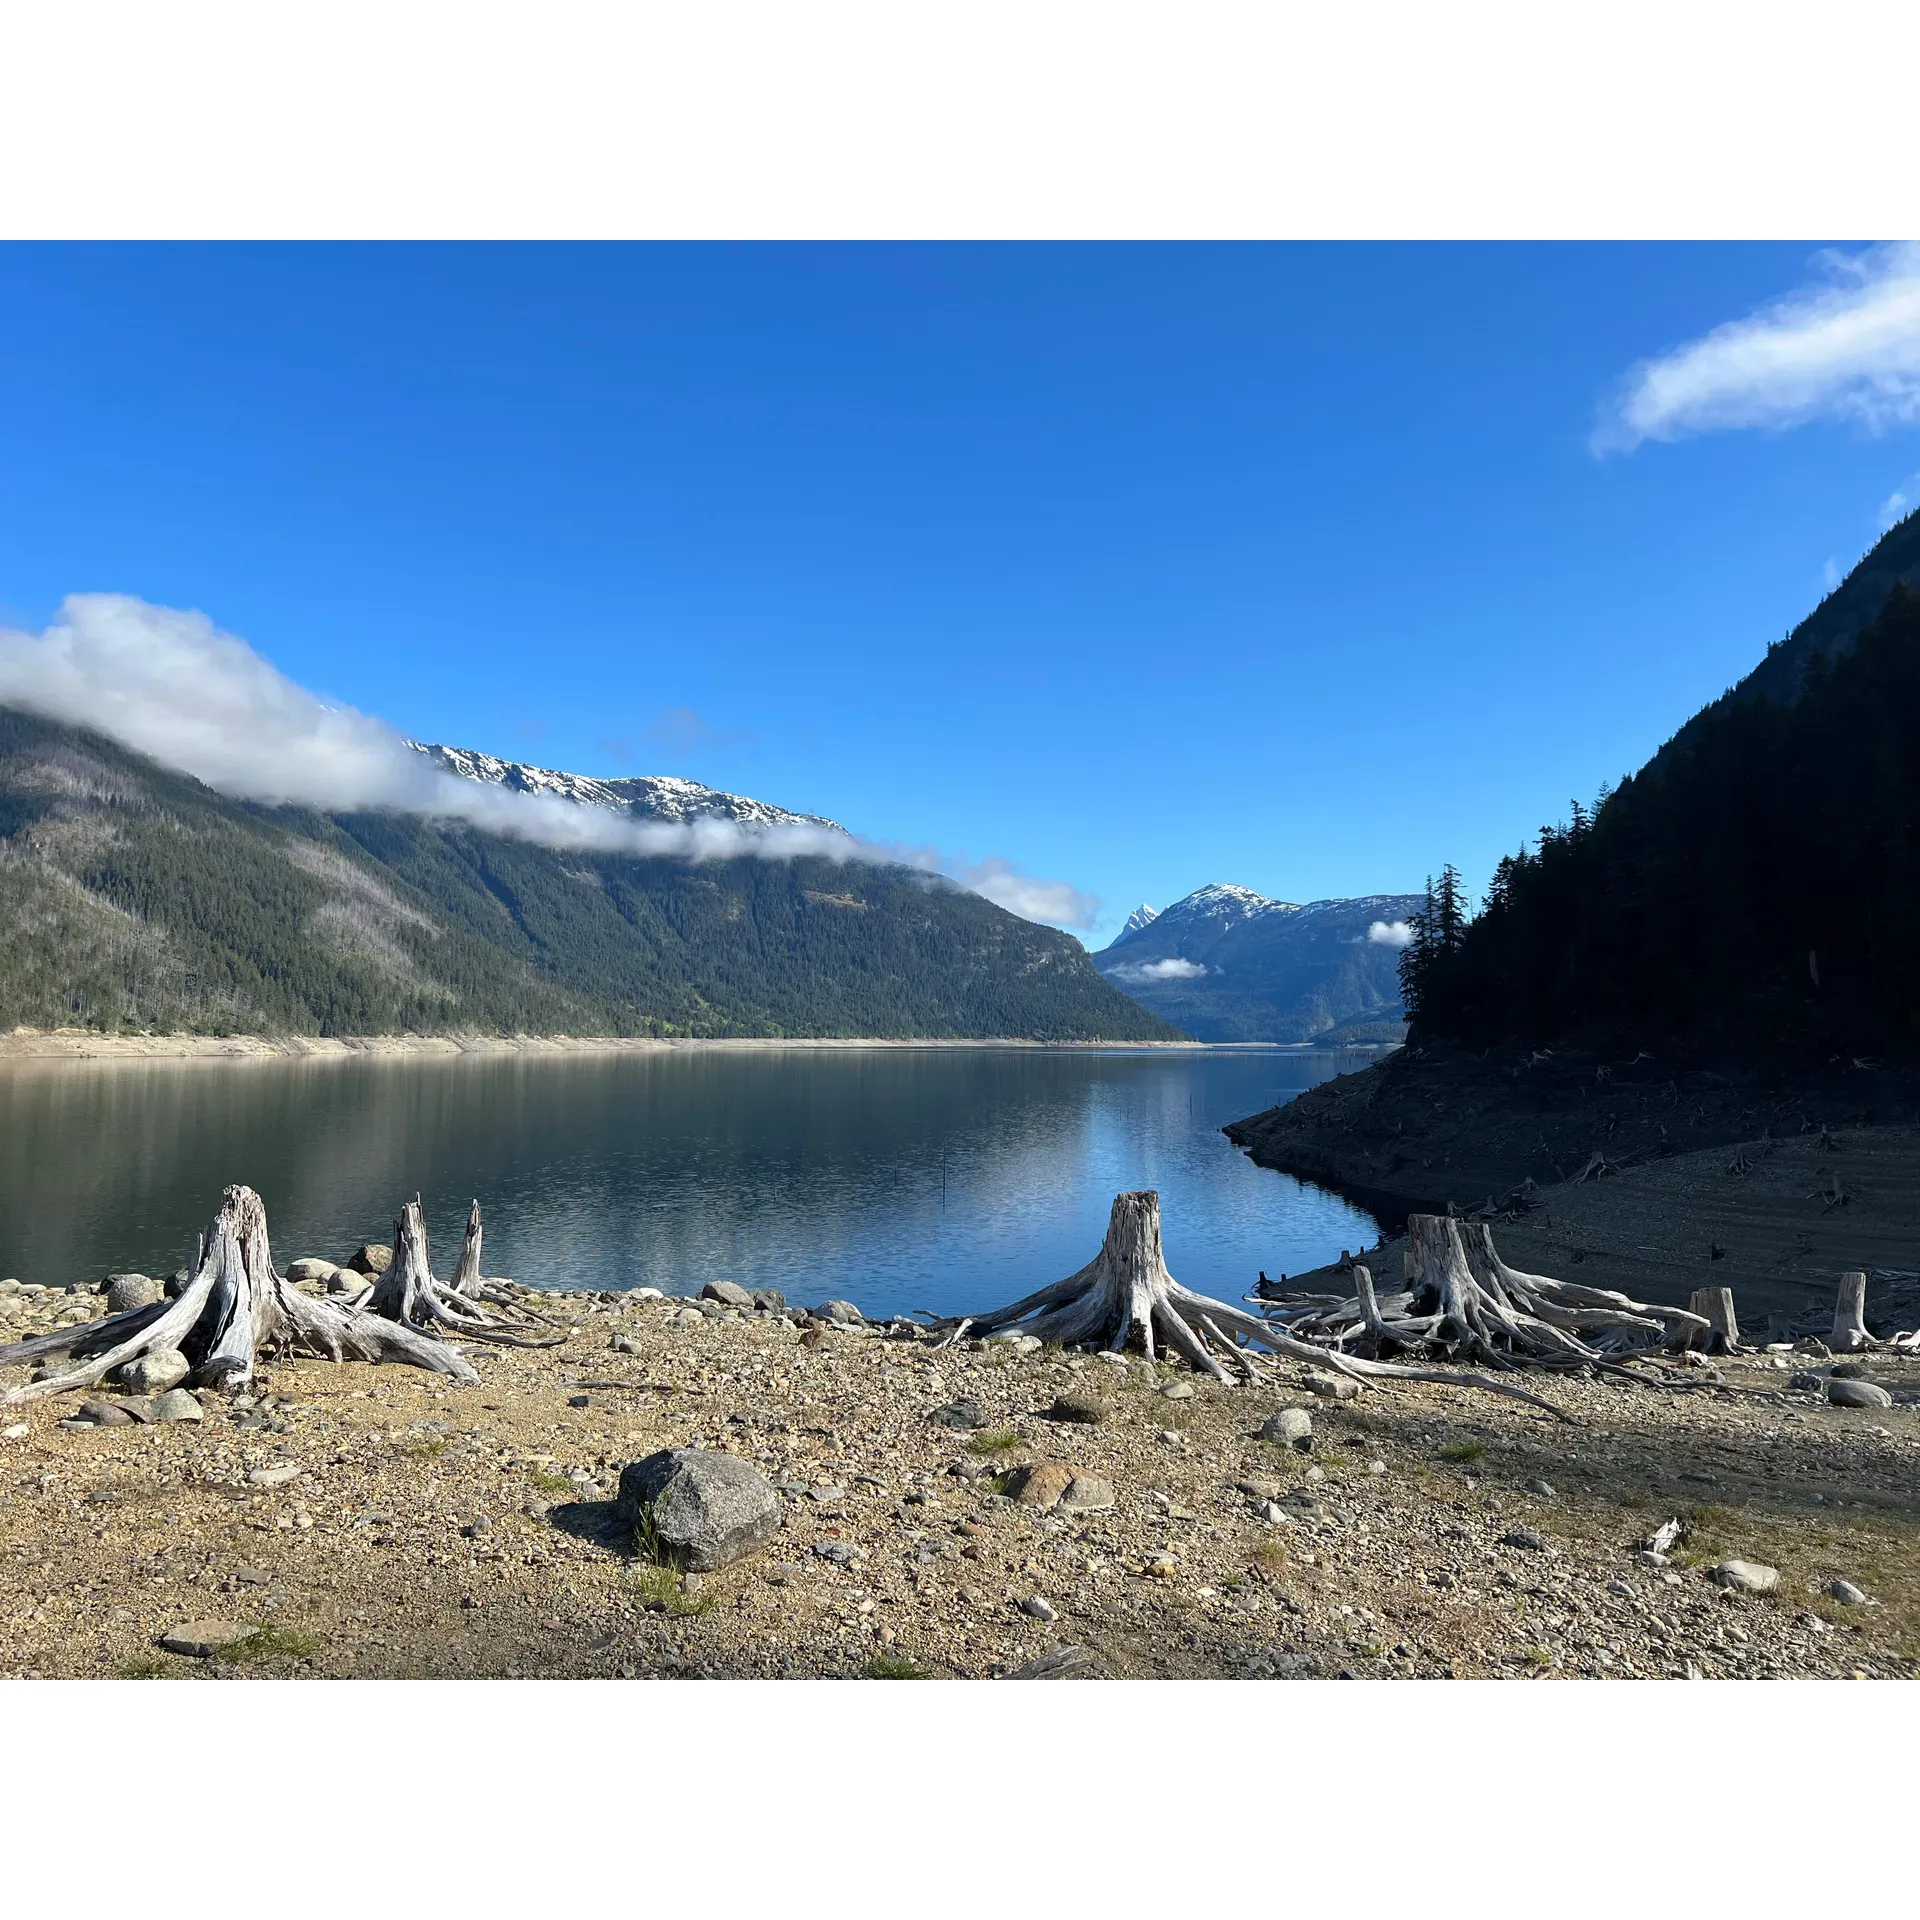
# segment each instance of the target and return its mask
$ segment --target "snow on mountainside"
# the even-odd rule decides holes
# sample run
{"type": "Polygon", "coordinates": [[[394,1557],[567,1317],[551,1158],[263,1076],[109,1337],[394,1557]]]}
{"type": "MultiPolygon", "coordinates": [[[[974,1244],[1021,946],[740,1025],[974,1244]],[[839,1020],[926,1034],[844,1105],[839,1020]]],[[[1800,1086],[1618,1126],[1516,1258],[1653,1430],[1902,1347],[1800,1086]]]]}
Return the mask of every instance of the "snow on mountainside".
{"type": "Polygon", "coordinates": [[[610,779],[579,775],[505,760],[473,750],[409,740],[408,745],[449,774],[522,792],[546,794],[635,816],[677,822],[699,817],[716,817],[751,826],[810,825],[846,831],[825,817],[795,813],[752,798],[722,792],[676,776],[644,776],[610,779]]]}
{"type": "Polygon", "coordinates": [[[1159,917],[1158,910],[1143,902],[1130,913],[1115,943],[1143,930],[1159,917]]]}
{"type": "Polygon", "coordinates": [[[1422,904],[1418,896],[1380,895],[1292,904],[1228,883],[1212,883],[1159,912],[1133,915],[1113,944],[1092,958],[1103,976],[1152,1010],[1206,1041],[1304,1041],[1362,1024],[1390,1035],[1400,1027],[1397,963],[1402,949],[1401,924],[1422,904]]]}

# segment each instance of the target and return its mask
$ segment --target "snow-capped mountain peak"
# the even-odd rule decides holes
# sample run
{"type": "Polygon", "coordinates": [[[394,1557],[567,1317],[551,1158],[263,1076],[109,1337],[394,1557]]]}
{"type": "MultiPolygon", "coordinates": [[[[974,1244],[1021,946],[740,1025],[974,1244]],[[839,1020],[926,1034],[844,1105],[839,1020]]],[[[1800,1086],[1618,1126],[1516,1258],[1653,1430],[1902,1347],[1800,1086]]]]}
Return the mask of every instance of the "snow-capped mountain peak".
{"type": "Polygon", "coordinates": [[[845,831],[837,823],[820,816],[801,814],[674,776],[638,776],[610,779],[580,775],[502,759],[473,750],[409,740],[408,745],[449,774],[514,791],[550,795],[632,816],[676,822],[699,817],[714,817],[759,827],[806,825],[845,831]]]}
{"type": "Polygon", "coordinates": [[[1148,904],[1142,903],[1129,914],[1119,937],[1124,939],[1128,936],[1142,931],[1159,917],[1159,910],[1148,904]]]}
{"type": "Polygon", "coordinates": [[[1230,883],[1209,883],[1167,908],[1159,918],[1170,923],[1176,920],[1202,919],[1238,921],[1272,913],[1293,914],[1302,910],[1296,905],[1272,899],[1245,887],[1230,883]]]}

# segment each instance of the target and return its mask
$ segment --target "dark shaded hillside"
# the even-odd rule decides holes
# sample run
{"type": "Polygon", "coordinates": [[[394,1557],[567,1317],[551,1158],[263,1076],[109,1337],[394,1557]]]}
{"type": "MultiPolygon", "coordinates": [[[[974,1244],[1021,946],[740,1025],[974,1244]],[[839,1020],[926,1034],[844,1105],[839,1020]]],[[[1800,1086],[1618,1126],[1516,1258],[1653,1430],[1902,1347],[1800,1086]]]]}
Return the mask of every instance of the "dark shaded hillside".
{"type": "MultiPolygon", "coordinates": [[[[1920,594],[1900,584],[1845,653],[1809,652],[1789,702],[1751,688],[1700,713],[1643,770],[1565,828],[1543,832],[1536,850],[1501,863],[1483,913],[1468,923],[1450,881],[1442,886],[1404,968],[1415,1039],[1465,1043],[1587,1041],[1613,1057],[1678,1043],[1697,1052],[1784,1057],[1920,1053],[1920,594]]],[[[1895,530],[1912,539],[1920,521],[1895,530]]]]}
{"type": "Polygon", "coordinates": [[[406,816],[266,810],[235,802],[94,736],[0,708],[0,1024],[336,1034],[477,1031],[736,1036],[1165,1040],[1179,1035],[1100,980],[1077,941],[909,870],[814,860],[683,862],[562,853],[406,816]]]}

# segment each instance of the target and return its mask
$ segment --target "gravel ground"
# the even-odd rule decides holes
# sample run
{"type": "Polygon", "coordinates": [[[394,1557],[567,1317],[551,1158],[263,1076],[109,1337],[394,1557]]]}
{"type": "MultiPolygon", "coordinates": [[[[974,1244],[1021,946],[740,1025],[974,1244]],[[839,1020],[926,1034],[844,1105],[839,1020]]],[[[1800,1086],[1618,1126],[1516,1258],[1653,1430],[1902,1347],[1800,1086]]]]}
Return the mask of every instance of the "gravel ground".
{"type": "MultiPolygon", "coordinates": [[[[0,1412],[0,1673],[29,1676],[606,1677],[998,1676],[1028,1668],[1113,1677],[1908,1677],[1920,1644],[1920,1366],[1874,1362],[1899,1405],[1851,1412],[1788,1385],[1785,1355],[1722,1363],[1724,1380],[1682,1394],[1571,1378],[1545,1388],[1575,1424],[1469,1390],[1409,1385],[1336,1402],[1294,1368],[1274,1387],[1223,1389],[1180,1368],[994,1345],[937,1350],[922,1337],[605,1295],[550,1296],[576,1327],[562,1350],[478,1353],[481,1385],[463,1389],[406,1368],[277,1361],[250,1404],[208,1401],[203,1424],[64,1429],[69,1397],[0,1412]],[[724,1448],[753,1461],[783,1489],[784,1527],[770,1548],[713,1575],[679,1577],[640,1558],[611,1501],[621,1465],[667,1445],[724,1448]],[[1016,1468],[1048,1460],[1112,1483],[1113,1507],[1067,1514],[1008,1497],[1016,1468]],[[158,1644],[185,1621],[254,1631],[216,1658],[174,1654],[158,1644]],[[1707,1569],[1729,1557],[1778,1569],[1773,1593],[1723,1592],[1707,1569]],[[1306,1451],[1255,1436],[1286,1405],[1310,1408],[1314,1435],[1306,1451]],[[1105,1408],[1096,1424],[1048,1417],[1057,1396],[1093,1390],[1105,1408]],[[1639,1548],[1670,1517],[1688,1527],[1663,1566],[1639,1548]],[[929,1417],[962,1400],[977,1428],[929,1417]],[[1835,1579],[1862,1589],[1864,1605],[1829,1597],[1835,1579]]],[[[0,1327],[16,1338],[66,1314],[98,1314],[94,1294],[0,1293],[0,1327]]]]}

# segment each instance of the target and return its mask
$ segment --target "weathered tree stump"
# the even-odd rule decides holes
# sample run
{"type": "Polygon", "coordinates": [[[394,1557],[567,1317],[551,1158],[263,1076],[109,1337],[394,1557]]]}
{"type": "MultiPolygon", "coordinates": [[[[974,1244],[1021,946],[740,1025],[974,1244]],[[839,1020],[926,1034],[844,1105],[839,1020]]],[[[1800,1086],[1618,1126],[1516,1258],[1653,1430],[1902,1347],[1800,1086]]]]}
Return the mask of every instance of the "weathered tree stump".
{"type": "Polygon", "coordinates": [[[1733,1353],[1740,1349],[1741,1337],[1731,1289],[1724,1287],[1694,1289],[1690,1301],[1691,1311],[1704,1322],[1705,1348],[1711,1353],[1733,1353]]]}
{"type": "Polygon", "coordinates": [[[1579,1285],[1513,1269],[1501,1259],[1486,1223],[1426,1214],[1410,1216],[1404,1291],[1377,1296],[1369,1269],[1353,1264],[1354,1298],[1302,1298],[1267,1310],[1297,1338],[1346,1353],[1419,1355],[1483,1364],[1494,1369],[1605,1367],[1679,1346],[1709,1329],[1707,1320],[1696,1312],[1638,1302],[1616,1291],[1579,1285]]]}
{"type": "MultiPolygon", "coordinates": [[[[471,1340],[526,1349],[561,1345],[565,1335],[537,1336],[502,1323],[484,1312],[476,1299],[439,1282],[431,1272],[421,1201],[418,1195],[404,1207],[396,1225],[392,1260],[386,1271],[377,1277],[365,1304],[367,1313],[437,1338],[471,1340]]],[[[477,1280],[480,1240],[478,1201],[471,1207],[463,1256],[463,1275],[469,1258],[477,1280]]]]}
{"type": "Polygon", "coordinates": [[[146,1354],[177,1349],[191,1366],[190,1383],[200,1388],[239,1393],[251,1383],[259,1355],[269,1349],[301,1351],[331,1360],[398,1361],[471,1383],[478,1377],[465,1359],[442,1342],[411,1328],[371,1317],[352,1306],[302,1294],[273,1268],[264,1205],[251,1188],[230,1185],[202,1242],[188,1282],[177,1299],[38,1337],[0,1351],[0,1367],[68,1354],[81,1364],[0,1395],[0,1405],[14,1405],[95,1384],[119,1366],[146,1354]]]}
{"type": "Polygon", "coordinates": [[[1828,1344],[1836,1352],[1860,1352],[1876,1344],[1866,1328],[1864,1314],[1867,1277],[1864,1271],[1842,1273],[1839,1280],[1831,1336],[1828,1344]]]}
{"type": "Polygon", "coordinates": [[[1079,1272],[1010,1304],[983,1314],[931,1320],[931,1330],[945,1334],[949,1344],[967,1335],[1015,1331],[1062,1344],[1102,1345],[1117,1352],[1135,1343],[1152,1359],[1163,1347],[1223,1384],[1262,1379],[1270,1355],[1302,1359],[1366,1382],[1394,1379],[1483,1388],[1520,1399],[1564,1419],[1560,1409],[1520,1388],[1467,1373],[1444,1373],[1355,1356],[1301,1339],[1277,1321],[1188,1290],[1172,1278],[1163,1259],[1158,1192],[1149,1190],[1122,1193],[1115,1198],[1105,1239],[1098,1256],[1079,1272]]]}

